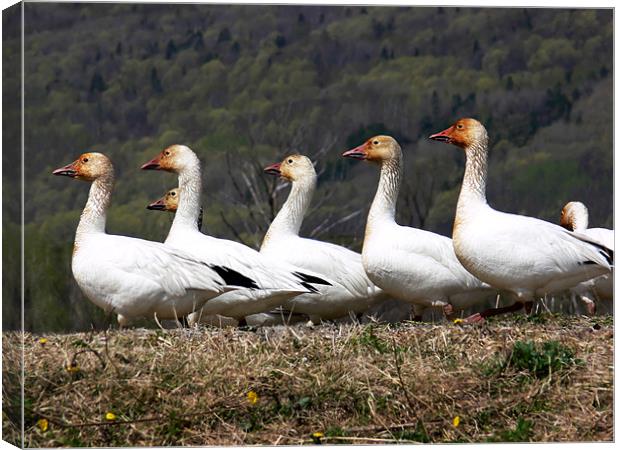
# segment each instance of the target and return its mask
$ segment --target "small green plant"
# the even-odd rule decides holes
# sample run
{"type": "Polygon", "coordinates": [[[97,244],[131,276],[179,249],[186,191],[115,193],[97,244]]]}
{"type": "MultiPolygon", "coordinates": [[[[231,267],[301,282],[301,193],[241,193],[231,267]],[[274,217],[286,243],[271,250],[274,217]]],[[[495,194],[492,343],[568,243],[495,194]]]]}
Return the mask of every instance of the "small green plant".
{"type": "Polygon", "coordinates": [[[527,420],[520,417],[517,421],[515,428],[502,431],[499,434],[499,436],[495,436],[489,439],[490,442],[528,442],[532,434],[533,421],[527,420]]]}
{"type": "Polygon", "coordinates": [[[383,354],[388,353],[390,349],[387,343],[374,334],[374,326],[370,326],[365,328],[362,333],[359,337],[355,339],[355,343],[359,345],[366,346],[375,349],[378,353],[383,354]]]}
{"type": "Polygon", "coordinates": [[[397,439],[402,440],[413,441],[423,443],[427,443],[431,442],[430,438],[421,422],[418,422],[416,426],[415,430],[402,430],[394,432],[393,434],[397,439]]]}
{"type": "Polygon", "coordinates": [[[326,437],[339,437],[346,436],[346,433],[341,427],[337,426],[333,426],[326,429],[325,434],[326,437]]]}
{"type": "Polygon", "coordinates": [[[74,447],[85,447],[89,445],[81,439],[80,434],[78,429],[73,428],[69,428],[58,434],[57,438],[59,446],[74,447]]]}
{"type": "Polygon", "coordinates": [[[188,421],[179,416],[175,410],[169,413],[168,421],[163,424],[161,428],[162,433],[166,442],[172,444],[176,442],[180,439],[185,428],[189,425],[188,421]]]}
{"type": "Polygon", "coordinates": [[[527,373],[538,378],[543,378],[572,366],[584,363],[579,359],[574,357],[574,353],[570,348],[556,341],[551,341],[545,342],[541,345],[531,341],[517,341],[507,358],[497,358],[486,364],[482,368],[482,372],[486,375],[493,375],[504,371],[510,368],[518,371],[527,373]]]}
{"type": "Polygon", "coordinates": [[[545,377],[574,365],[582,363],[580,360],[575,358],[572,350],[564,345],[556,341],[549,341],[542,344],[542,348],[531,341],[517,341],[514,346],[512,352],[506,361],[505,367],[511,367],[520,371],[526,371],[539,378],[545,377]]]}

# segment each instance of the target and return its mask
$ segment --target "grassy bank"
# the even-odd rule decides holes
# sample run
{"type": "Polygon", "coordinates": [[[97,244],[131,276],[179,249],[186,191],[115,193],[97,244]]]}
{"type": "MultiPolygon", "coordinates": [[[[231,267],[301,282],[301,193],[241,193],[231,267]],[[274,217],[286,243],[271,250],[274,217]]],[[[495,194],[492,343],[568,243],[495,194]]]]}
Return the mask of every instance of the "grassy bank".
{"type": "MultiPolygon", "coordinates": [[[[613,322],[608,315],[593,318],[543,315],[531,318],[516,316],[493,321],[478,327],[450,324],[338,325],[279,327],[249,331],[212,329],[159,331],[140,329],[64,335],[25,336],[26,446],[225,445],[260,444],[525,441],[590,441],[613,440],[613,322]]],[[[6,333],[3,340],[4,362],[4,439],[15,442],[18,411],[13,404],[18,395],[16,366],[9,363],[18,359],[20,335],[6,333]]]]}

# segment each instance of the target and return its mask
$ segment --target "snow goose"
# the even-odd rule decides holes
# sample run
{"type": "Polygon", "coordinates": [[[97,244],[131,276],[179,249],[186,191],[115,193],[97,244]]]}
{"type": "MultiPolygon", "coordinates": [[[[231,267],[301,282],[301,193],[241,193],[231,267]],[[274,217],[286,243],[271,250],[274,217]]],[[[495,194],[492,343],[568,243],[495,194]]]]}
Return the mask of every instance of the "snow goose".
{"type": "MultiPolygon", "coordinates": [[[[164,196],[157,200],[149,204],[146,208],[151,210],[155,210],[164,211],[175,213],[178,207],[179,188],[174,188],[167,191],[164,196]]],[[[201,232],[202,226],[203,210],[201,206],[199,213],[197,221],[197,229],[201,232]]]]}
{"type": "Polygon", "coordinates": [[[560,225],[569,230],[584,234],[604,245],[609,249],[614,250],[614,230],[603,228],[588,228],[589,220],[588,209],[582,202],[573,201],[566,204],[562,210],[560,220],[560,225]]]}
{"type": "MultiPolygon", "coordinates": [[[[560,224],[562,226],[570,231],[575,231],[588,236],[614,251],[614,234],[613,230],[602,228],[588,228],[588,209],[582,202],[573,201],[566,204],[561,211],[560,224]]],[[[612,274],[606,274],[579,284],[573,288],[571,290],[579,295],[583,302],[585,303],[589,313],[592,314],[596,311],[595,300],[599,299],[608,301],[613,299],[613,278],[612,274]]]]}
{"type": "MultiPolygon", "coordinates": [[[[188,324],[192,326],[199,321],[200,323],[220,328],[225,327],[235,327],[239,325],[239,321],[235,318],[223,316],[218,314],[212,315],[200,314],[198,311],[197,314],[192,313],[188,318],[188,324]]],[[[178,207],[179,189],[177,188],[173,188],[166,192],[164,196],[146,206],[150,210],[165,211],[175,213],[178,207]]],[[[200,230],[202,226],[202,208],[197,219],[197,229],[200,230]]]]}
{"type": "Polygon", "coordinates": [[[451,314],[454,309],[462,309],[483,301],[494,292],[488,285],[482,282],[464,269],[455,256],[451,239],[428,231],[399,225],[395,221],[396,204],[402,175],[402,151],[396,140],[389,136],[375,136],[356,148],[346,151],[342,156],[376,163],[380,169],[380,177],[377,191],[369,211],[365,232],[362,254],[363,265],[369,278],[386,292],[403,301],[426,307],[443,307],[445,314],[451,314]]]}
{"type": "MultiPolygon", "coordinates": [[[[236,326],[240,325],[261,326],[284,324],[292,324],[301,321],[307,321],[307,317],[285,310],[281,308],[269,312],[252,314],[242,317],[235,318],[218,315],[211,315],[205,314],[202,310],[191,314],[188,318],[188,322],[190,326],[198,323],[221,327],[224,326],[236,326]]],[[[161,198],[147,205],[147,209],[175,213],[178,208],[178,203],[180,195],[178,188],[173,188],[165,193],[161,198]]],[[[197,224],[198,231],[201,227],[202,209],[197,224]]],[[[223,294],[221,297],[225,299],[230,294],[223,294]]]]}
{"type": "Polygon", "coordinates": [[[430,139],[455,145],[463,149],[466,156],[465,173],[457,205],[453,229],[453,244],[458,259],[468,271],[493,286],[511,292],[517,300],[512,307],[488,311],[469,317],[470,321],[478,321],[489,315],[530,306],[535,298],[565,290],[581,282],[610,272],[613,264],[613,251],[605,246],[580,233],[572,233],[557,225],[534,218],[494,210],[487,204],[486,195],[488,136],[485,127],[474,118],[461,119],[444,131],[431,135],[430,139]]]}
{"type": "Polygon", "coordinates": [[[213,299],[203,307],[202,314],[220,314],[235,318],[266,311],[301,293],[316,292],[318,286],[331,284],[328,280],[270,259],[243,244],[202,234],[196,226],[200,209],[200,199],[202,187],[200,160],[188,146],[174,145],[165,149],[153,159],[142,166],[143,170],[163,170],[178,174],[179,184],[179,203],[171,228],[165,242],[166,246],[183,249],[190,253],[198,255],[209,255],[255,281],[259,289],[240,291],[213,299]]]}
{"type": "Polygon", "coordinates": [[[107,212],[115,179],[113,165],[104,154],[91,152],[83,154],[74,162],[53,171],[53,174],[91,182],[90,192],[76,231],[72,260],[72,271],[78,285],[88,299],[106,311],[116,313],[120,326],[126,325],[134,317],[154,317],[158,319],[176,319],[197,309],[208,300],[233,288],[243,277],[230,268],[205,258],[199,258],[184,251],[168,247],[160,243],[129,237],[107,234],[105,230],[107,212]]]}
{"type": "Polygon", "coordinates": [[[264,169],[266,173],[278,176],[291,182],[292,186],[287,199],[271,224],[263,240],[260,252],[270,257],[285,261],[297,267],[330,277],[334,285],[321,290],[319,295],[305,295],[296,297],[287,303],[288,309],[310,315],[315,322],[317,318],[331,319],[364,312],[370,307],[387,297],[367,276],[362,265],[361,254],[331,243],[300,237],[299,231],[312,199],[316,187],[317,177],[313,164],[306,156],[295,154],[286,157],[281,163],[272,164],[264,169]]]}

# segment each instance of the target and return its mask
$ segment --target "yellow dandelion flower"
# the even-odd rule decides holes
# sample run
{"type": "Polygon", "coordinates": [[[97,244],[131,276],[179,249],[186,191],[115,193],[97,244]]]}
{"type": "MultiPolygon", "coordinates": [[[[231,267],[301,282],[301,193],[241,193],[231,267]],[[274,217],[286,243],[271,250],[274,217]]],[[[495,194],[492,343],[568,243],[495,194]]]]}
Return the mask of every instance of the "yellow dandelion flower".
{"type": "Polygon", "coordinates": [[[41,337],[38,341],[39,344],[43,346],[48,342],[47,338],[41,337]]]}
{"type": "Polygon", "coordinates": [[[49,424],[47,419],[43,418],[42,418],[37,421],[37,425],[41,431],[45,432],[46,431],[47,431],[49,424]]]}
{"type": "Polygon", "coordinates": [[[76,373],[80,370],[78,365],[74,363],[70,363],[65,366],[65,370],[70,373],[76,373]]]}
{"type": "Polygon", "coordinates": [[[109,421],[113,421],[117,419],[117,417],[113,412],[107,411],[105,415],[105,419],[109,421]]]}
{"type": "Polygon", "coordinates": [[[458,427],[460,423],[460,415],[459,417],[458,415],[453,418],[452,423],[454,427],[458,427]]]}
{"type": "Polygon", "coordinates": [[[320,432],[315,432],[313,433],[312,434],[312,439],[315,444],[321,444],[321,438],[324,437],[324,433],[320,432]]]}
{"type": "Polygon", "coordinates": [[[454,319],[453,323],[458,325],[459,324],[463,323],[463,320],[459,318],[455,319],[454,319]]]}
{"type": "Polygon", "coordinates": [[[257,403],[258,399],[258,396],[256,392],[252,390],[248,392],[247,397],[248,402],[253,405],[257,403]]]}

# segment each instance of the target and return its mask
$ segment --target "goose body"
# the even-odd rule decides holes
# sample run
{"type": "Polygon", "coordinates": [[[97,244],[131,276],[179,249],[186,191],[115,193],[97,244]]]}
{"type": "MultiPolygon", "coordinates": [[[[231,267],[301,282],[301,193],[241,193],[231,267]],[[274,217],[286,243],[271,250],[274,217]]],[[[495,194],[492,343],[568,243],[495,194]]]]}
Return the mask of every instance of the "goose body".
{"type": "Polygon", "coordinates": [[[231,317],[240,318],[250,314],[267,311],[282,304],[287,300],[301,293],[315,292],[317,284],[329,284],[327,280],[300,271],[294,267],[281,264],[240,243],[208,236],[200,232],[196,226],[200,212],[200,201],[201,185],[200,162],[194,152],[186,146],[174,145],[164,150],[154,159],[141,167],[145,169],[170,171],[179,174],[179,204],[169,233],[164,244],[169,247],[180,249],[199,256],[206,255],[233,269],[243,277],[239,284],[247,289],[239,290],[211,300],[202,310],[202,315],[220,314],[231,317]]]}
{"type": "MultiPolygon", "coordinates": [[[[609,249],[614,250],[614,234],[613,230],[602,228],[588,228],[588,212],[587,208],[583,203],[574,201],[566,204],[561,212],[560,225],[570,231],[574,231],[585,235],[604,245],[609,249]]],[[[613,278],[612,274],[608,274],[580,283],[571,290],[578,294],[587,307],[590,313],[595,313],[595,301],[599,299],[604,300],[613,300],[613,278]]]]}
{"type": "Polygon", "coordinates": [[[53,172],[53,174],[92,182],[88,199],[77,228],[72,259],[72,271],[78,285],[87,298],[107,312],[115,312],[122,326],[135,317],[154,317],[164,319],[176,319],[197,309],[208,300],[235,287],[219,274],[230,269],[205,259],[201,259],[183,251],[169,248],[160,243],[122,236],[110,235],[105,232],[106,215],[114,182],[113,166],[105,155],[98,153],[84,153],[78,160],[53,172]]]}
{"type": "Polygon", "coordinates": [[[557,225],[530,217],[496,211],[486,203],[487,145],[488,139],[486,130],[476,119],[461,119],[451,127],[430,137],[435,140],[454,144],[464,149],[466,154],[466,169],[458,201],[453,231],[453,243],[455,252],[462,265],[475,276],[495,287],[509,291],[515,295],[519,305],[530,304],[534,298],[563,291],[581,282],[610,272],[614,252],[583,234],[570,232],[557,225]]]}
{"type": "Polygon", "coordinates": [[[284,261],[298,267],[329,277],[332,282],[331,286],[321,286],[317,295],[301,295],[287,302],[287,308],[297,313],[304,313],[316,318],[333,319],[345,316],[351,313],[361,313],[385,298],[385,293],[372,282],[365,273],[360,254],[338,245],[313,239],[301,237],[299,231],[312,199],[316,186],[317,175],[310,159],[302,155],[290,155],[281,162],[265,168],[265,172],[282,177],[293,183],[288,197],[267,231],[260,250],[261,254],[284,261]]]}
{"type": "Polygon", "coordinates": [[[398,299],[424,307],[443,307],[448,314],[454,309],[463,309],[486,299],[494,290],[464,269],[455,256],[451,239],[428,231],[399,225],[395,220],[396,203],[402,174],[402,152],[396,140],[388,136],[377,136],[370,139],[360,146],[346,152],[342,156],[378,163],[381,170],[378,188],[369,212],[366,228],[362,253],[363,265],[370,279],[385,291],[398,299]]]}
{"type": "MultiPolygon", "coordinates": [[[[236,318],[224,316],[217,314],[208,314],[209,311],[225,309],[230,313],[230,308],[226,306],[234,296],[229,293],[218,296],[211,304],[197,312],[189,315],[188,321],[191,326],[197,323],[220,327],[225,326],[236,326],[240,324],[245,320],[245,324],[252,326],[262,326],[286,324],[290,324],[306,320],[308,318],[298,314],[294,314],[279,307],[269,312],[257,313],[248,315],[243,318],[239,316],[236,318]]],[[[166,192],[164,196],[148,205],[146,209],[171,212],[175,214],[178,208],[178,204],[180,193],[177,187],[166,192]]],[[[202,221],[202,209],[196,227],[200,232],[202,221]]],[[[241,300],[248,297],[242,294],[241,300]]],[[[251,305],[250,309],[254,309],[251,305]]]]}
{"type": "Polygon", "coordinates": [[[566,204],[561,212],[560,225],[568,230],[583,234],[597,241],[613,251],[614,249],[614,230],[603,228],[588,228],[589,222],[588,210],[586,206],[580,202],[573,201],[566,204]]]}
{"type": "Polygon", "coordinates": [[[608,260],[594,240],[577,233],[571,233],[553,224],[538,219],[496,211],[487,206],[476,211],[470,218],[462,220],[454,231],[454,247],[460,261],[472,273],[483,278],[491,285],[514,292],[520,297],[542,297],[549,294],[557,293],[580,282],[602,274],[610,269],[611,260],[608,260]]]}

